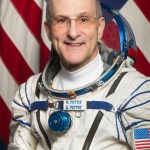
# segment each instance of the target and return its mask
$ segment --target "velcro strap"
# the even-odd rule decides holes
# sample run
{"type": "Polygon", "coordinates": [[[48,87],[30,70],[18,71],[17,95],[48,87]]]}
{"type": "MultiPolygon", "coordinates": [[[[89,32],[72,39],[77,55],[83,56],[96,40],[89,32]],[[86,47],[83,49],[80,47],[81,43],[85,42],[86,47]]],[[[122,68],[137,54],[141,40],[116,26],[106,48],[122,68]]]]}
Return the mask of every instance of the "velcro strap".
{"type": "Polygon", "coordinates": [[[88,101],[87,104],[87,109],[102,109],[106,111],[112,111],[114,108],[115,107],[111,104],[107,102],[103,101],[88,101]]]}
{"type": "Polygon", "coordinates": [[[48,103],[49,105],[48,101],[35,101],[37,102],[33,102],[30,107],[31,112],[32,111],[37,110],[45,110],[45,112],[48,108],[48,103]]]}
{"type": "Polygon", "coordinates": [[[45,112],[48,108],[52,108],[64,110],[72,110],[76,111],[77,109],[77,111],[82,110],[82,111],[88,109],[95,109],[102,110],[100,109],[107,111],[114,111],[115,108],[111,103],[103,101],[86,101],[88,102],[81,100],[64,100],[62,101],[58,101],[54,103],[50,103],[47,101],[37,101],[32,103],[30,108],[32,111],[35,110],[45,110],[45,112]]]}

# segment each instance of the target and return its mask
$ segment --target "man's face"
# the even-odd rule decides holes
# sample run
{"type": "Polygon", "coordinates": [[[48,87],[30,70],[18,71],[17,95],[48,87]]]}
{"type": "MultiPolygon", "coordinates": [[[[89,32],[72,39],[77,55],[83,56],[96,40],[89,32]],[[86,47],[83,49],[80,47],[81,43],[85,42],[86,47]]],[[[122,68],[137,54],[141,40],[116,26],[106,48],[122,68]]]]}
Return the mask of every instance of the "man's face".
{"type": "MultiPolygon", "coordinates": [[[[58,29],[54,24],[49,27],[45,24],[47,34],[52,42],[52,43],[60,58],[61,62],[66,69],[70,71],[73,71],[78,69],[84,66],[94,59],[97,54],[99,50],[97,43],[98,39],[101,39],[103,33],[104,25],[104,21],[102,17],[98,19],[97,19],[93,22],[92,22],[90,26],[86,27],[79,27],[76,22],[75,20],[71,20],[70,26],[62,30],[63,29],[58,29]]],[[[94,18],[98,17],[96,13],[96,7],[95,0],[52,0],[52,3],[50,7],[51,7],[52,19],[65,18],[74,19],[82,17],[94,18]]]]}

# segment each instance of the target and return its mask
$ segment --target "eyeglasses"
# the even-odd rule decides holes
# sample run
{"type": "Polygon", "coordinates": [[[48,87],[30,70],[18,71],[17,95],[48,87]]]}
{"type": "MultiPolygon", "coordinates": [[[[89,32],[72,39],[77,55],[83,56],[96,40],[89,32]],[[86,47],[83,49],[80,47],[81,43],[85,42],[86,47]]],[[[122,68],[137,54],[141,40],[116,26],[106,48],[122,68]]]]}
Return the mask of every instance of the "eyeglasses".
{"type": "Polygon", "coordinates": [[[66,17],[59,17],[61,18],[57,18],[51,21],[51,24],[55,26],[55,28],[60,30],[63,29],[68,29],[70,27],[71,21],[72,20],[74,20],[79,28],[83,28],[91,26],[97,19],[100,19],[95,17],[96,18],[81,17],[79,17],[75,19],[71,19],[66,17]]]}

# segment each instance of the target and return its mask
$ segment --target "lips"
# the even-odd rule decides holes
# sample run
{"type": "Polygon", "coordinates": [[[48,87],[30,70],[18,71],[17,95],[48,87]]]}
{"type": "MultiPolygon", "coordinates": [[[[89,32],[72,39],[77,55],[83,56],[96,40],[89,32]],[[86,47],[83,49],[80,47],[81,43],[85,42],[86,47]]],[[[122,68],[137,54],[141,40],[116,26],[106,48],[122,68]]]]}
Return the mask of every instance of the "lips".
{"type": "Polygon", "coordinates": [[[84,43],[75,43],[65,42],[66,45],[73,46],[80,46],[84,43]]]}

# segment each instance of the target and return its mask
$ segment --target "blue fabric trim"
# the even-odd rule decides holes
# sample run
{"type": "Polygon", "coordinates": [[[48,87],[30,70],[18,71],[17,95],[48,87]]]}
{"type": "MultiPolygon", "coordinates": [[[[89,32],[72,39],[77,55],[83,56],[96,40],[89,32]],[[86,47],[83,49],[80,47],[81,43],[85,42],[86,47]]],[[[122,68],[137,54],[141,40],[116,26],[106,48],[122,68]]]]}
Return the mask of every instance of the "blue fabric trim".
{"type": "Polygon", "coordinates": [[[31,124],[27,122],[25,122],[21,120],[19,120],[12,118],[12,120],[26,126],[31,127],[31,124]]]}
{"type": "Polygon", "coordinates": [[[33,110],[31,111],[36,110],[45,110],[45,112],[48,108],[48,101],[35,101],[37,102],[33,102],[30,107],[30,110],[33,110]]]}
{"type": "Polygon", "coordinates": [[[138,107],[150,102],[150,100],[147,100],[147,101],[137,105],[127,108],[126,107],[134,98],[142,94],[149,93],[150,93],[150,91],[146,91],[138,93],[134,95],[133,94],[139,89],[147,82],[150,81],[150,80],[147,80],[143,82],[132,92],[133,93],[129,96],[133,96],[123,105],[125,106],[121,106],[119,107],[117,112],[116,113],[116,127],[118,138],[119,139],[120,139],[120,135],[118,127],[118,119],[122,129],[122,131],[124,135],[126,141],[128,144],[126,133],[127,129],[128,130],[132,127],[137,125],[138,124],[146,121],[150,121],[150,120],[141,120],[137,122],[135,122],[130,125],[126,127],[124,127],[123,122],[121,117],[123,112],[124,112],[133,108],[138,107]]]}
{"type": "MultiPolygon", "coordinates": [[[[26,103],[23,102],[23,100],[20,93],[20,86],[19,88],[19,92],[20,98],[22,102],[23,107],[30,112],[30,110],[28,106],[24,104],[26,103]]],[[[25,94],[28,101],[28,98],[26,92],[26,85],[25,88],[25,94]]],[[[15,103],[19,105],[20,107],[21,105],[15,101],[15,103]]]]}
{"type": "Polygon", "coordinates": [[[25,109],[27,109],[30,113],[30,108],[24,104],[23,100],[22,103],[25,109]]]}
{"type": "Polygon", "coordinates": [[[14,103],[19,106],[24,108],[25,107],[21,105],[14,100],[13,101],[14,103]]]}
{"type": "Polygon", "coordinates": [[[63,106],[64,102],[63,101],[59,101],[58,106],[59,109],[63,109],[63,106]]]}
{"type": "MultiPolygon", "coordinates": [[[[30,107],[30,104],[27,93],[27,83],[25,83],[25,93],[28,104],[30,107]]],[[[22,103],[25,108],[29,111],[31,110],[29,108],[23,101],[22,99],[22,103]]]]}
{"type": "MultiPolygon", "coordinates": [[[[103,101],[87,101],[87,109],[102,109],[106,111],[112,111],[113,107],[113,105],[107,102],[103,101]]],[[[63,103],[65,102],[61,101],[58,101],[58,107],[59,109],[63,109],[63,103]]]]}
{"type": "Polygon", "coordinates": [[[121,116],[121,115],[120,113],[119,118],[120,122],[122,131],[125,139],[126,141],[127,144],[128,142],[125,129],[123,123],[121,116]]]}
{"type": "Polygon", "coordinates": [[[147,82],[150,82],[150,80],[146,80],[140,84],[131,94],[132,95],[141,87],[147,82]]]}
{"type": "MultiPolygon", "coordinates": [[[[88,101],[87,104],[87,109],[102,109],[106,111],[112,111],[112,110],[114,106],[111,104],[107,102],[103,101],[88,101]]],[[[31,105],[30,110],[45,110],[45,112],[48,108],[48,101],[35,101],[37,102],[33,102],[31,105]]],[[[64,101],[58,101],[58,109],[63,109],[63,107],[64,101]]]]}
{"type": "MultiPolygon", "coordinates": [[[[130,98],[127,102],[121,109],[122,110],[128,105],[131,100],[140,94],[145,94],[143,93],[148,91],[143,91],[145,92],[141,92],[137,94],[130,98]]],[[[150,81],[150,80],[147,80],[143,82],[136,88],[137,89],[133,91],[131,95],[132,95],[139,89],[147,82],[150,81]]]]}
{"type": "Polygon", "coordinates": [[[102,109],[106,111],[111,111],[113,109],[113,105],[107,102],[103,101],[88,101],[87,104],[87,109],[102,109]]]}
{"type": "Polygon", "coordinates": [[[25,84],[25,93],[28,103],[29,107],[30,106],[30,102],[27,94],[27,81],[25,84]]]}
{"type": "Polygon", "coordinates": [[[150,102],[150,100],[147,100],[147,101],[137,105],[135,105],[131,107],[124,109],[134,98],[142,94],[149,93],[150,93],[150,91],[143,91],[145,92],[141,92],[135,95],[131,98],[129,100],[124,106],[124,107],[121,108],[122,112],[124,112],[128,110],[136,107],[141,106],[145,104],[150,102]]]}
{"type": "Polygon", "coordinates": [[[134,122],[126,127],[125,129],[126,131],[135,126],[139,124],[140,123],[146,122],[150,122],[150,120],[139,120],[141,121],[134,122]]]}
{"type": "Polygon", "coordinates": [[[131,109],[141,106],[147,103],[150,103],[150,100],[146,101],[146,102],[133,106],[123,110],[122,112],[124,112],[131,109]]]}

